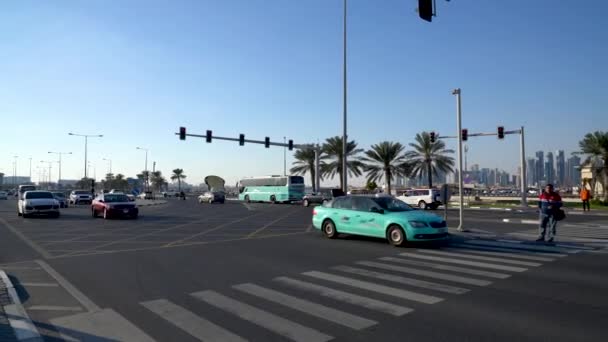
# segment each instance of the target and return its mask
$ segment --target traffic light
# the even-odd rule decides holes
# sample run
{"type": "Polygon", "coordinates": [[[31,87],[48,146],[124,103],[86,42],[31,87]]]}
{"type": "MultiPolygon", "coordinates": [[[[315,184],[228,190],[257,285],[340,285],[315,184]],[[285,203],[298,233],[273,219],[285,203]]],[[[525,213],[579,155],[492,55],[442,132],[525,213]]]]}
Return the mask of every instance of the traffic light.
{"type": "Polygon", "coordinates": [[[431,143],[435,143],[436,138],[435,133],[436,132],[430,132],[430,141],[431,143]]]}
{"type": "Polygon", "coordinates": [[[468,139],[468,129],[462,129],[461,134],[462,132],[462,141],[467,141],[468,139]]]}
{"type": "Polygon", "coordinates": [[[206,141],[207,143],[211,143],[212,141],[212,132],[211,130],[207,130],[206,133],[206,141]]]}
{"type": "Polygon", "coordinates": [[[269,137],[265,137],[265,148],[269,148],[270,146],[270,139],[269,137]]]}
{"type": "Polygon", "coordinates": [[[504,127],[502,126],[498,126],[497,131],[498,139],[504,139],[504,127]]]}
{"type": "Polygon", "coordinates": [[[240,146],[244,146],[245,142],[245,136],[244,134],[240,134],[239,137],[239,144],[240,146]]]}
{"type": "Polygon", "coordinates": [[[180,141],[181,140],[185,140],[186,138],[186,128],[184,127],[180,127],[179,132],[180,141]]]}
{"type": "Polygon", "coordinates": [[[418,7],[419,17],[424,20],[430,22],[432,21],[433,13],[433,1],[435,0],[418,0],[418,7]]]}
{"type": "Polygon", "coordinates": [[[91,187],[94,188],[95,186],[95,180],[93,179],[91,179],[91,187]]]}
{"type": "Polygon", "coordinates": [[[288,143],[288,148],[290,151],[293,150],[293,140],[289,140],[288,143]]]}

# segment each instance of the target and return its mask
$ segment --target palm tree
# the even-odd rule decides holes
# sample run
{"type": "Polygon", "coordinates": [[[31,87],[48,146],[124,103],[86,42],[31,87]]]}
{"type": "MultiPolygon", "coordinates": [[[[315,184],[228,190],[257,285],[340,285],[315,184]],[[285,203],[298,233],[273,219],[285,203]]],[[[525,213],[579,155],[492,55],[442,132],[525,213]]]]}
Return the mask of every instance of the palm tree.
{"type": "Polygon", "coordinates": [[[383,179],[387,185],[386,190],[388,194],[391,194],[391,180],[396,176],[408,177],[410,172],[411,167],[407,162],[404,153],[405,148],[400,142],[394,142],[384,141],[378,144],[372,145],[370,150],[365,151],[365,157],[361,159],[366,163],[364,169],[368,176],[368,183],[379,181],[383,179]]]}
{"type": "MultiPolygon", "coordinates": [[[[315,154],[315,149],[311,147],[305,147],[297,150],[294,155],[295,161],[293,162],[293,166],[290,170],[291,173],[297,175],[304,175],[310,172],[312,188],[316,191],[320,190],[317,188],[316,181],[315,154]]],[[[320,168],[321,168],[324,163],[320,163],[320,168]]]]}
{"type": "Polygon", "coordinates": [[[602,186],[604,196],[603,200],[608,202],[608,190],[606,187],[608,184],[608,132],[595,131],[597,132],[586,134],[584,138],[578,143],[583,153],[589,154],[589,157],[585,163],[591,163],[592,171],[595,165],[602,165],[596,169],[596,173],[602,174],[602,177],[598,177],[598,180],[602,186]]]}
{"type": "Polygon", "coordinates": [[[455,152],[450,149],[446,149],[444,141],[438,140],[432,143],[430,138],[430,134],[426,132],[422,132],[417,134],[415,138],[416,143],[408,144],[415,150],[406,152],[405,156],[408,160],[411,166],[411,175],[422,178],[425,174],[428,179],[428,186],[432,189],[432,175],[438,176],[438,170],[445,173],[453,171],[454,161],[452,157],[447,155],[455,152]]]}
{"type": "MultiPolygon", "coordinates": [[[[342,168],[343,158],[343,139],[339,136],[334,136],[336,137],[327,138],[325,143],[323,144],[322,151],[326,155],[322,158],[330,161],[324,164],[322,170],[322,174],[331,178],[333,178],[338,173],[340,182],[340,187],[344,189],[344,184],[342,168]]],[[[347,144],[347,170],[349,176],[361,176],[364,165],[358,157],[357,154],[361,153],[364,149],[358,149],[356,141],[349,141],[347,144]]]]}
{"type": "Polygon", "coordinates": [[[159,193],[161,190],[162,192],[162,187],[166,182],[165,178],[162,176],[162,172],[160,171],[156,171],[151,173],[151,181],[154,187],[158,188],[159,193]]]}
{"type": "Polygon", "coordinates": [[[187,175],[183,174],[183,169],[181,169],[177,168],[172,171],[173,173],[171,177],[171,180],[177,180],[178,182],[178,186],[180,193],[181,191],[181,180],[186,178],[186,176],[187,175]]]}

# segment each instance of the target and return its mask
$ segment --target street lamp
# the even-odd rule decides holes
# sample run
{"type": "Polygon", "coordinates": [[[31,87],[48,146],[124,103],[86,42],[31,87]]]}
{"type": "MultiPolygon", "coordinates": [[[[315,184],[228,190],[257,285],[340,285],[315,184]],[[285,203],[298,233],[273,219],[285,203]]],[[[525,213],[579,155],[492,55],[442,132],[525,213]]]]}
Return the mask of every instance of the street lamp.
{"type": "Polygon", "coordinates": [[[69,135],[76,136],[84,137],[85,139],[85,151],[84,170],[84,177],[86,180],[87,176],[87,152],[88,138],[91,137],[96,137],[100,138],[104,136],[102,135],[90,135],[78,134],[70,132],[69,135]]]}
{"type": "Polygon", "coordinates": [[[17,164],[17,160],[19,156],[16,155],[12,157],[14,158],[13,165],[13,185],[17,186],[16,185],[17,164]]]}
{"type": "Polygon", "coordinates": [[[145,174],[145,181],[146,191],[148,187],[149,176],[147,171],[148,171],[147,167],[148,157],[148,148],[136,147],[137,150],[144,150],[145,152],[145,167],[144,171],[146,171],[145,174]]]}
{"type": "Polygon", "coordinates": [[[458,151],[458,164],[459,198],[459,222],[458,231],[465,231],[463,224],[463,169],[463,148],[462,137],[461,102],[461,88],[457,88],[452,91],[452,95],[456,95],[457,105],[457,121],[458,151]]]}
{"type": "Polygon", "coordinates": [[[112,172],[112,161],[111,159],[103,158],[102,159],[102,160],[107,161],[109,164],[109,168],[108,170],[110,170],[107,172],[111,174],[112,172]]]}
{"type": "Polygon", "coordinates": [[[343,182],[343,192],[346,193],[348,192],[347,180],[348,173],[347,166],[347,54],[346,56],[347,48],[347,0],[344,0],[343,3],[343,143],[342,150],[343,158],[342,162],[343,182]]]}
{"type": "Polygon", "coordinates": [[[58,163],[59,170],[58,171],[58,187],[60,184],[61,177],[62,163],[62,157],[60,157],[64,154],[72,154],[72,152],[57,152],[49,151],[48,154],[56,154],[59,156],[58,163]]]}
{"type": "Polygon", "coordinates": [[[44,163],[48,163],[48,179],[47,188],[50,189],[51,185],[51,170],[53,161],[46,161],[42,160],[39,162],[44,163]]]}

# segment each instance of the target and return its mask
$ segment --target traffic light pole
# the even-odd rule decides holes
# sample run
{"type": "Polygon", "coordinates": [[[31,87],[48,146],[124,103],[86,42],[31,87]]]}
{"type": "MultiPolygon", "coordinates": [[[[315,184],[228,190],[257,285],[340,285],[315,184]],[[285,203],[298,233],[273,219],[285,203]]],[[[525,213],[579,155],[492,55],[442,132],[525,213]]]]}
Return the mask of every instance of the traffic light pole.
{"type": "Polygon", "coordinates": [[[463,211],[464,207],[463,194],[464,196],[463,187],[463,174],[462,170],[463,164],[462,141],[462,133],[461,110],[461,88],[453,89],[452,95],[456,95],[457,103],[457,118],[458,140],[458,165],[459,199],[459,222],[458,231],[465,231],[464,226],[464,218],[463,211]]]}

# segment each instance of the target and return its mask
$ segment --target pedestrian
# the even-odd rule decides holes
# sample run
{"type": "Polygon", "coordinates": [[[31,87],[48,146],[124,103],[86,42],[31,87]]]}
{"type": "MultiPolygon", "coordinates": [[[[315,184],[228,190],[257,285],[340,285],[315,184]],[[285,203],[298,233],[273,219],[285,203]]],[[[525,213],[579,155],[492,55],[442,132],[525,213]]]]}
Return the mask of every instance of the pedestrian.
{"type": "Polygon", "coordinates": [[[580,198],[582,202],[583,210],[584,211],[590,211],[590,201],[589,203],[590,197],[590,193],[588,189],[586,187],[584,183],[580,192],[580,198]]]}
{"type": "Polygon", "coordinates": [[[561,196],[556,192],[555,192],[552,184],[547,184],[544,190],[539,197],[540,220],[539,235],[536,241],[545,241],[545,235],[548,237],[547,242],[553,242],[556,232],[557,220],[556,215],[562,205],[561,196]],[[549,230],[547,233],[547,224],[548,226],[549,230]]]}

